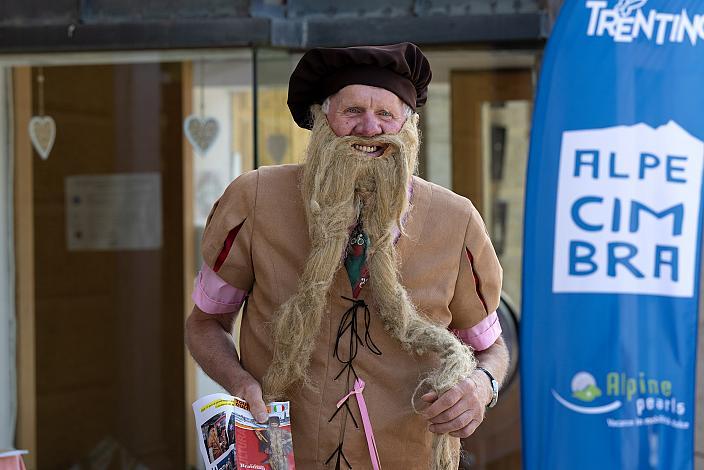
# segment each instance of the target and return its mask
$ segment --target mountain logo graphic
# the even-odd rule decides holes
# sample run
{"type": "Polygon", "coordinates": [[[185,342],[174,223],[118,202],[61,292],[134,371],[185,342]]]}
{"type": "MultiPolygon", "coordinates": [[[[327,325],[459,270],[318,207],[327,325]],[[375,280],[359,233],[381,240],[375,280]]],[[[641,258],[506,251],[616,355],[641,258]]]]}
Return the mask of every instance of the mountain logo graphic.
{"type": "MultiPolygon", "coordinates": [[[[592,374],[584,371],[580,371],[573,376],[571,383],[572,398],[580,401],[584,403],[590,403],[602,396],[602,391],[598,386],[596,380],[592,374]]],[[[575,412],[582,414],[602,414],[611,412],[621,407],[622,401],[616,400],[606,405],[592,406],[579,405],[571,402],[564,398],[553,389],[551,391],[555,399],[563,406],[575,412]]]]}
{"type": "Polygon", "coordinates": [[[618,12],[620,16],[624,18],[629,16],[635,11],[642,8],[647,2],[647,0],[619,0],[615,6],[614,9],[618,12]]]}
{"type": "Polygon", "coordinates": [[[584,402],[591,402],[602,395],[601,391],[597,386],[595,378],[589,372],[578,372],[573,378],[571,382],[572,396],[584,402]]]}

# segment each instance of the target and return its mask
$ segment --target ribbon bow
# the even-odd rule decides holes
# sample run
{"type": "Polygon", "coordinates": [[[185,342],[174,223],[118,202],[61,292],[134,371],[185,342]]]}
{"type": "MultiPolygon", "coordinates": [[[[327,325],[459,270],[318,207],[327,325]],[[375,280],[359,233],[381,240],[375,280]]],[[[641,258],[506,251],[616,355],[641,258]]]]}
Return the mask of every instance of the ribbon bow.
{"type": "Polygon", "coordinates": [[[372,427],[363,393],[365,383],[362,379],[357,378],[354,383],[352,390],[336,403],[338,410],[352,395],[356,395],[356,397],[362,420],[373,470],[380,470],[381,468],[377,446],[374,437],[372,427]]]}

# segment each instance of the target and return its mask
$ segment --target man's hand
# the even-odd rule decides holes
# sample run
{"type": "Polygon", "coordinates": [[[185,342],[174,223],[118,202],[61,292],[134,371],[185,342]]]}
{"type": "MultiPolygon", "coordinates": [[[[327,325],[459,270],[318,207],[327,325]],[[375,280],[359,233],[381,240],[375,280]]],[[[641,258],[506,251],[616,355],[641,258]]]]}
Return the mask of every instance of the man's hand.
{"type": "Polygon", "coordinates": [[[430,422],[429,431],[439,434],[448,433],[453,437],[465,438],[473,434],[484,418],[486,405],[491,401],[492,392],[490,384],[483,372],[475,371],[469,378],[461,381],[438,398],[435,392],[426,393],[420,398],[430,404],[422,413],[430,422]]]}
{"type": "Polygon", "coordinates": [[[233,384],[229,389],[230,394],[234,395],[243,399],[249,404],[250,411],[257,422],[262,423],[266,423],[268,419],[268,413],[263,398],[261,386],[257,380],[253,376],[243,369],[241,369],[234,379],[233,384]]]}
{"type": "Polygon", "coordinates": [[[235,345],[234,339],[231,333],[235,322],[235,313],[223,314],[209,314],[202,312],[196,305],[186,322],[186,343],[193,357],[205,372],[231,394],[246,400],[254,417],[258,422],[263,423],[267,421],[268,415],[262,396],[261,386],[255,378],[241,366],[235,345]]]}

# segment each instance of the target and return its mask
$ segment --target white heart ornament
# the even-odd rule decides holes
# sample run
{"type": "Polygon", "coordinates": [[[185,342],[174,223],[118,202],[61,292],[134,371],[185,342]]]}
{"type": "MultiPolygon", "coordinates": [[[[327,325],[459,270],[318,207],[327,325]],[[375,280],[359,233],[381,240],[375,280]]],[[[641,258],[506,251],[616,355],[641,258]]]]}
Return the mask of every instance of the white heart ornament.
{"type": "Polygon", "coordinates": [[[30,119],[28,128],[31,141],[34,148],[43,160],[47,160],[48,157],[53,147],[56,135],[56,125],[54,119],[49,116],[34,116],[30,119]]]}
{"type": "Polygon", "coordinates": [[[215,141],[219,132],[219,123],[214,117],[202,117],[195,115],[189,115],[184,122],[184,132],[188,140],[197,152],[202,156],[208,151],[215,141]]]}

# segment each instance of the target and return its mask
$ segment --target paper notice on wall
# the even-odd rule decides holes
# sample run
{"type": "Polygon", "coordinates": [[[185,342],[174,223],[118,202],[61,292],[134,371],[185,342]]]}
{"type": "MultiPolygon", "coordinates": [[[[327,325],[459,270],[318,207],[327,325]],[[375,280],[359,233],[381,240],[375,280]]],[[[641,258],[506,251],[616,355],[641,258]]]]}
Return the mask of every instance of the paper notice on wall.
{"type": "Polygon", "coordinates": [[[159,249],[162,244],[162,221],[161,178],[159,173],[131,173],[127,174],[92,175],[69,176],[65,180],[65,192],[67,245],[69,251],[124,250],[142,250],[159,249]]]}

